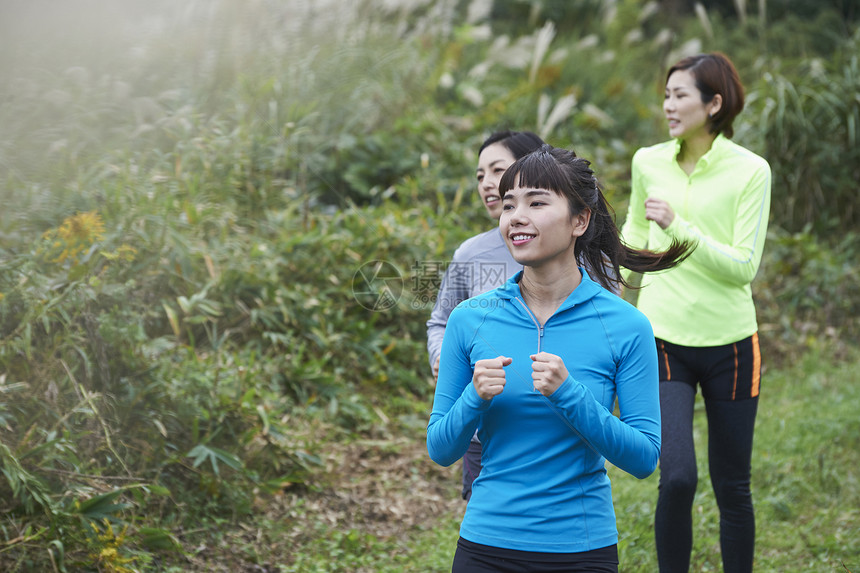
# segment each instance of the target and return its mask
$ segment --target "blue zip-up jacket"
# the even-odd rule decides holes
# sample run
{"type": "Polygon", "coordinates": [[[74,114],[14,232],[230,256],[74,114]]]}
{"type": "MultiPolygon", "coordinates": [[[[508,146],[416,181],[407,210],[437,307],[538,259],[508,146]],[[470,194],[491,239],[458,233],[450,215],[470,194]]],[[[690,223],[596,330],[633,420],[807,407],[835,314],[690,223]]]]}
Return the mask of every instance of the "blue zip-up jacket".
{"type": "Polygon", "coordinates": [[[610,484],[605,467],[606,460],[641,479],[655,470],[660,452],[660,420],[656,347],[650,323],[635,307],[594,283],[582,269],[582,282],[544,325],[540,325],[523,301],[519,286],[521,271],[499,288],[460,303],[451,313],[443,342],[439,376],[427,433],[428,452],[435,462],[448,466],[463,456],[476,429],[483,445],[482,470],[473,485],[473,491],[459,534],[471,542],[508,549],[552,553],[588,551],[618,543],[610,484]],[[531,355],[543,351],[560,356],[571,376],[548,398],[533,389],[531,355]],[[487,402],[478,396],[471,379],[477,360],[508,356],[514,360],[505,370],[506,384],[502,393],[487,402]],[[620,418],[612,414],[617,396],[620,418]]]}

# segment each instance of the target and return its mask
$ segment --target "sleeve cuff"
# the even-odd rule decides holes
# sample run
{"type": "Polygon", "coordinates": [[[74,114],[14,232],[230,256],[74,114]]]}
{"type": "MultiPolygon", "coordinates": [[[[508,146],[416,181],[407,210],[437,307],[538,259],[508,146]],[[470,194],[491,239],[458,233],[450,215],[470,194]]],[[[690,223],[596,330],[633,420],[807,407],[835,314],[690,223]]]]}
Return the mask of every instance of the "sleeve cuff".
{"type": "Polygon", "coordinates": [[[554,403],[566,403],[576,399],[574,394],[579,384],[569,373],[567,379],[547,398],[554,403]]]}
{"type": "Polygon", "coordinates": [[[670,238],[679,240],[680,242],[688,239],[687,233],[686,231],[687,227],[684,220],[676,213],[674,219],[667,228],[663,230],[670,238]]]}
{"type": "Polygon", "coordinates": [[[464,401],[467,406],[476,410],[484,411],[489,408],[491,401],[482,399],[477,393],[474,384],[470,382],[464,390],[462,396],[464,401]]]}

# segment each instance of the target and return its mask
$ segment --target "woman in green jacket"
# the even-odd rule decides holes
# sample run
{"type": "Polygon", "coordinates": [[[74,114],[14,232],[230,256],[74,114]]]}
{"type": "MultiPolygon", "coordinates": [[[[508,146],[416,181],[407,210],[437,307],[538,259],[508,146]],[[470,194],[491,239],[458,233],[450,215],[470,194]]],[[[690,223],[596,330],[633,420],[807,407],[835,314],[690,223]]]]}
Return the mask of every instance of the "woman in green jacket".
{"type": "Polygon", "coordinates": [[[636,151],[632,161],[632,196],[622,234],[629,247],[661,250],[673,240],[694,242],[698,245],[690,257],[675,269],[646,277],[636,305],[652,322],[659,356],[662,423],[661,475],[654,527],[660,572],[688,571],[692,544],[692,504],[698,482],[692,434],[693,409],[697,387],[701,386],[707,412],[710,475],[720,513],[720,538],[725,572],[752,571],[755,525],[750,488],[751,456],[761,368],[756,317],[750,285],[759,268],[766,235],[771,189],[771,169],[764,159],[731,141],[733,120],[744,107],[743,89],[733,64],[723,54],[713,53],[684,58],[668,70],[663,108],[672,140],[636,151]]]}

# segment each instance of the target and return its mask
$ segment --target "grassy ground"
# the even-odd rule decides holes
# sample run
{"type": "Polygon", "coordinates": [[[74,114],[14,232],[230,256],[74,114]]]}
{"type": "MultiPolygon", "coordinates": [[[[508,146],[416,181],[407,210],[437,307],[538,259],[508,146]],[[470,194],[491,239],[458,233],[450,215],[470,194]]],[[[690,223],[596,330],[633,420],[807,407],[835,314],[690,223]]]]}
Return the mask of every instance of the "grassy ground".
{"type": "MultiPolygon", "coordinates": [[[[332,446],[327,459],[331,482],[314,491],[290,492],[261,506],[259,521],[239,527],[205,527],[199,546],[205,548],[174,570],[305,572],[426,573],[449,571],[464,505],[458,498],[459,467],[439,468],[427,458],[421,425],[415,424],[408,435],[332,446]]],[[[756,572],[860,572],[860,416],[860,356],[837,364],[813,351],[792,364],[765,372],[756,431],[753,471],[753,490],[757,519],[756,572]]],[[[656,572],[652,522],[657,490],[657,474],[640,481],[612,468],[622,573],[656,572]]],[[[699,398],[695,425],[700,481],[694,508],[695,537],[691,572],[721,571],[717,510],[708,478],[703,404],[699,398]]]]}
{"type": "MultiPolygon", "coordinates": [[[[835,366],[815,352],[778,371],[772,369],[764,376],[755,437],[752,483],[757,522],[756,571],[775,572],[799,571],[808,572],[860,571],[860,418],[856,415],[860,401],[860,377],[857,360],[835,366]]],[[[619,523],[622,572],[650,572],[656,570],[653,542],[652,516],[656,498],[657,474],[641,483],[617,471],[614,477],[616,508],[619,523]]],[[[708,476],[706,448],[706,423],[703,404],[699,396],[695,426],[700,482],[694,505],[695,536],[692,563],[692,571],[720,571],[718,515],[708,476]]]]}

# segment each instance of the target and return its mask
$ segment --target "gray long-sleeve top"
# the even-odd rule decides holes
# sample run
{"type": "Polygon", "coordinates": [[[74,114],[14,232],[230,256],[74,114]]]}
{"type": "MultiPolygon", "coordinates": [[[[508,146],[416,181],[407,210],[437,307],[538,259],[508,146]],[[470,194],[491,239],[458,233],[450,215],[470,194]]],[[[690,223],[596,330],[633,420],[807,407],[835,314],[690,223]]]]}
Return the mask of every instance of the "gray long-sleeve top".
{"type": "Polygon", "coordinates": [[[453,258],[444,275],[430,318],[427,322],[427,344],[431,368],[439,356],[443,337],[449,316],[455,306],[461,302],[500,286],[523,267],[512,258],[500,231],[497,227],[467,239],[456,249],[453,258]]]}

